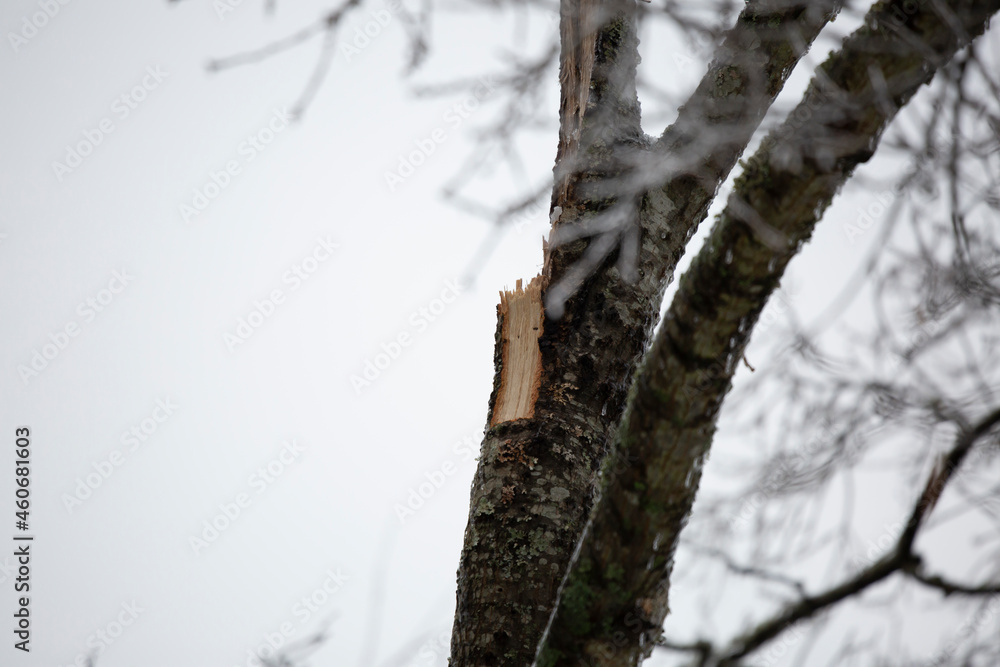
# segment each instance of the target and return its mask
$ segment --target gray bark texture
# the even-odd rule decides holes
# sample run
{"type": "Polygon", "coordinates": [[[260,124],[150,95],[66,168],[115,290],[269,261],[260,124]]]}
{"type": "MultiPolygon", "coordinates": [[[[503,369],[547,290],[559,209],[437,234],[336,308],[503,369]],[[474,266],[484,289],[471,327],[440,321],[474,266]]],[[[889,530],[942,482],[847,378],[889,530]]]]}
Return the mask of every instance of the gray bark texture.
{"type": "MultiPolygon", "coordinates": [[[[475,476],[460,566],[450,666],[538,665],[636,665],[650,653],[668,610],[669,577],[679,533],[689,515],[722,402],[757,318],[791,258],[808,239],[817,220],[856,165],[870,158],[888,121],[955,51],[981,33],[1000,1],[878,2],[862,26],[820,69],[800,106],[747,163],[725,210],[680,286],[664,323],[649,347],[663,295],[686,245],[799,58],[840,7],[841,2],[749,2],[721,44],[709,70],[670,128],[655,142],[641,133],[635,83],[638,62],[635,8],[631,0],[561,0],[561,127],[552,203],[554,221],[541,278],[546,318],[538,343],[543,366],[533,416],[488,426],[475,476]]],[[[495,382],[487,425],[491,423],[504,363],[498,322],[495,382]]]]}

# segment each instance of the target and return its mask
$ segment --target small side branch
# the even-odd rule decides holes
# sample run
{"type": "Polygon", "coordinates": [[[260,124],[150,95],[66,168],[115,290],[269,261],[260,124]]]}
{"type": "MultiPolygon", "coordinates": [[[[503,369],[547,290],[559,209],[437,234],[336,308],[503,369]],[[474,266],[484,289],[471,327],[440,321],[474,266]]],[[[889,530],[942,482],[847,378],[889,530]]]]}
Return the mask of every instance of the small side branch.
{"type": "Polygon", "coordinates": [[[901,572],[922,583],[939,589],[948,594],[986,595],[1000,593],[1000,585],[993,584],[971,587],[948,582],[939,577],[921,574],[921,558],[913,552],[913,544],[917,534],[933,507],[929,499],[937,499],[975,443],[1000,423],[1000,407],[987,415],[973,426],[962,431],[955,443],[943,458],[946,463],[932,471],[911,513],[910,518],[893,551],[850,579],[818,595],[804,597],[733,642],[730,647],[720,652],[719,666],[735,665],[743,658],[801,620],[808,618],[849,597],[857,595],[896,572],[901,572]]]}
{"type": "Polygon", "coordinates": [[[938,589],[946,596],[954,594],[973,596],[979,596],[1000,594],[1000,583],[990,583],[977,586],[972,586],[950,581],[938,575],[930,575],[923,572],[919,566],[908,566],[903,568],[903,573],[926,586],[938,589]]]}

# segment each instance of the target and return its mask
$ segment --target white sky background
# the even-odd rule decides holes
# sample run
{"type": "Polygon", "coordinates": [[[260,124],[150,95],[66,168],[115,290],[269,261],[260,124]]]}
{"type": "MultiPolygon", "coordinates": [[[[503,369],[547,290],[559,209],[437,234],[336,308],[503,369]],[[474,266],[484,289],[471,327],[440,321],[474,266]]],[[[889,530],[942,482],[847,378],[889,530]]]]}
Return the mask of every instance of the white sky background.
{"type": "MultiPolygon", "coordinates": [[[[401,79],[405,43],[397,20],[348,63],[341,52],[303,121],[284,130],[251,162],[238,147],[296,101],[315,65],[318,41],[263,62],[212,75],[204,71],[207,59],[241,52],[298,29],[330,7],[326,2],[280,3],[273,19],[247,0],[220,21],[209,2],[70,2],[15,53],[7,38],[39,4],[18,0],[0,8],[0,76],[4,91],[0,188],[0,304],[6,323],[0,330],[0,443],[0,507],[11,507],[14,427],[32,428],[32,653],[14,652],[7,634],[0,664],[66,666],[88,651],[88,637],[117,618],[124,602],[143,609],[98,660],[100,667],[247,664],[247,652],[288,622],[299,640],[333,616],[332,637],[311,659],[317,665],[379,664],[425,634],[432,642],[391,664],[444,664],[445,651],[432,640],[450,630],[457,568],[475,462],[460,443],[470,437],[477,455],[491,386],[497,290],[538,272],[545,213],[504,238],[477,281],[424,328],[410,319],[461,275],[490,227],[442,202],[439,190],[468,157],[476,115],[456,129],[444,120],[445,111],[468,96],[416,100],[401,79]],[[384,173],[439,127],[448,138],[394,193],[385,186],[384,173]],[[177,209],[233,159],[242,169],[203,212],[186,225],[177,209]],[[285,299],[246,342],[231,352],[222,337],[276,288],[285,299]],[[115,127],[79,166],[59,181],[51,166],[106,117],[115,127]],[[349,379],[402,332],[413,342],[358,396],[349,379]],[[188,541],[242,492],[251,504],[197,556],[188,541]],[[409,491],[446,468],[445,482],[403,526],[392,509],[409,491]],[[37,376],[23,381],[17,369],[73,322],[80,329],[37,376]],[[117,451],[123,458],[89,498],[69,512],[62,498],[117,451]],[[297,290],[282,277],[313,251],[321,237],[340,246],[297,290]],[[153,413],[159,399],[178,406],[134,452],[119,438],[153,413]],[[124,119],[111,105],[142,82],[148,68],[158,68],[168,76],[124,119]],[[269,485],[255,487],[251,474],[276,459],[289,439],[304,449],[269,485]],[[328,569],[348,578],[308,620],[294,606],[325,584],[328,569]],[[132,279],[92,321],[77,307],[106,288],[117,270],[132,279]],[[384,588],[377,652],[367,643],[373,584],[384,588]]],[[[501,45],[512,45],[517,24],[498,15],[438,13],[425,82],[495,70],[501,45]]],[[[806,295],[794,301],[807,317],[820,313],[862,254],[831,218],[855,218],[858,203],[840,202],[793,268],[806,295]]],[[[556,143],[555,127],[524,154],[534,177],[549,173],[556,143]]],[[[703,69],[680,71],[669,47],[652,45],[644,58],[663,53],[676,91],[688,91],[703,69]]],[[[0,570],[0,610],[9,620],[15,600],[10,576],[0,570]]],[[[524,41],[537,46],[551,28],[537,21],[524,41]]],[[[344,36],[372,19],[364,8],[345,25],[344,36]]],[[[12,509],[0,536],[14,531],[12,509]]]]}

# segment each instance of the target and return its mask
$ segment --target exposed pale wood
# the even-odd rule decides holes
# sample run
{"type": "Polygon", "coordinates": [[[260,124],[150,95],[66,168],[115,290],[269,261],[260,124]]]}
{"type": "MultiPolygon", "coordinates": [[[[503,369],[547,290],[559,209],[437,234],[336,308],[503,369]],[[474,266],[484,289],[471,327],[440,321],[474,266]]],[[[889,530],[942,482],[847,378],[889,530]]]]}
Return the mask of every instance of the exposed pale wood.
{"type": "Polygon", "coordinates": [[[584,118],[588,104],[595,57],[594,52],[597,34],[600,26],[597,0],[578,0],[574,2],[562,2],[560,28],[561,37],[560,82],[561,86],[560,135],[556,161],[556,181],[553,205],[565,206],[569,201],[574,172],[581,167],[577,155],[579,149],[584,118]]]}
{"type": "MultiPolygon", "coordinates": [[[[458,575],[450,667],[524,667],[532,664],[570,561],[588,518],[610,439],[617,430],[637,364],[652,336],[665,290],[689,240],[794,65],[829,17],[821,12],[804,10],[820,0],[792,3],[750,0],[693,96],[678,112],[678,120],[659,142],[643,135],[634,76],[639,58],[635,0],[589,0],[607,18],[591,43],[593,57],[581,55],[563,63],[560,141],[550,218],[555,226],[584,224],[609,207],[608,183],[634,183],[629,171],[641,167],[640,182],[664,181],[641,197],[639,221],[642,231],[636,281],[627,281],[610,263],[590,275],[564,303],[562,318],[546,319],[538,342],[542,370],[533,417],[498,423],[505,348],[502,314],[496,330],[495,368],[490,415],[470,499],[470,509],[458,575]],[[781,30],[774,30],[773,13],[780,12],[781,30]],[[577,142],[572,155],[566,152],[573,136],[577,142]],[[575,120],[583,107],[583,124],[575,120]]],[[[551,286],[574,276],[591,245],[583,238],[545,248],[543,297],[549,298],[551,286]]],[[[586,35],[585,11],[576,11],[582,0],[561,0],[563,58],[581,42],[565,34],[586,35]]],[[[636,194],[626,187],[616,201],[636,194]]]]}
{"type": "Polygon", "coordinates": [[[542,331],[544,316],[541,293],[542,277],[537,275],[524,290],[521,279],[517,281],[515,290],[501,292],[498,313],[502,320],[502,359],[501,382],[493,412],[491,427],[504,422],[533,417],[541,376],[541,354],[537,343],[542,331]]]}

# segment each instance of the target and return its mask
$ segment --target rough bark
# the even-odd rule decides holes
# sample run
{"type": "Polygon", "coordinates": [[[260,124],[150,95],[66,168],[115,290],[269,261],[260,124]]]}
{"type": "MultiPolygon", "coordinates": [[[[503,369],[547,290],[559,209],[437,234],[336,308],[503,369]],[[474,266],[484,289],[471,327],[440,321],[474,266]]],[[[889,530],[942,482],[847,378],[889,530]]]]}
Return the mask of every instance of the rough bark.
{"type": "Polygon", "coordinates": [[[634,78],[638,57],[633,3],[619,0],[588,4],[584,19],[575,14],[575,0],[563,0],[563,95],[560,155],[553,197],[553,242],[546,248],[542,282],[547,318],[538,342],[542,363],[533,417],[493,424],[493,413],[503,374],[503,321],[498,311],[496,374],[480,461],[473,483],[470,513],[459,571],[451,666],[529,665],[553,609],[559,587],[592,506],[597,473],[624,410],[629,385],[655,325],[664,290],[691,234],[706,214],[711,193],[723,182],[793,67],[840,3],[751,2],[740,16],[691,101],[681,109],[675,128],[654,144],[641,133],[634,78]],[[612,239],[617,244],[625,234],[638,241],[632,277],[615,265],[607,237],[567,239],[559,230],[585,230],[587,224],[612,217],[621,222],[612,239]],[[691,147],[697,123],[728,132],[731,140],[699,143],[697,156],[691,147]],[[638,174],[649,176],[651,190],[627,186],[638,174]],[[675,160],[671,152],[682,144],[689,150],[684,161],[675,160]],[[597,267],[586,267],[595,250],[599,250],[597,267]],[[586,27],[599,26],[591,38],[586,27]],[[691,201],[678,197],[688,189],[691,201]],[[683,205],[670,205],[671,194],[683,205]]]}
{"type": "Polygon", "coordinates": [[[609,666],[636,665],[652,650],[668,610],[669,579],[678,537],[690,513],[722,403],[756,320],[793,256],[810,237],[825,208],[858,164],[871,158],[886,125],[919,88],[964,45],[983,32],[991,15],[1000,9],[1000,0],[915,3],[900,0],[876,3],[860,28],[823,64],[800,105],[749,162],[713,231],[688,271],[636,379],[615,449],[604,464],[601,495],[561,592],[558,609],[539,650],[538,666],[609,666]]]}

